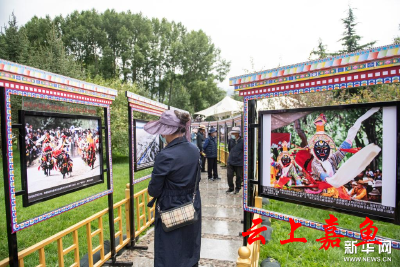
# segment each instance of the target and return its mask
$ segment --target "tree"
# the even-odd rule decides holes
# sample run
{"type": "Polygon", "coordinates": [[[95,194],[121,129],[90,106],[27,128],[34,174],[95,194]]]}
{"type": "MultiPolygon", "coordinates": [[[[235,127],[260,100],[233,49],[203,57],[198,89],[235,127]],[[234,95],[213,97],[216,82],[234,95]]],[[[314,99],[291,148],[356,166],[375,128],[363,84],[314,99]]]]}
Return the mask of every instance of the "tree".
{"type": "Polygon", "coordinates": [[[29,56],[29,51],[30,45],[26,35],[26,31],[18,28],[16,16],[12,13],[9,21],[8,26],[4,26],[4,33],[2,30],[0,33],[0,57],[4,59],[19,63],[26,64],[29,56]]]}
{"type": "Polygon", "coordinates": [[[349,53],[371,47],[377,42],[373,41],[362,45],[358,44],[362,37],[356,34],[356,32],[355,28],[358,23],[355,22],[355,17],[353,11],[353,9],[349,6],[347,13],[347,17],[343,19],[342,18],[343,25],[344,23],[345,30],[343,33],[343,37],[338,41],[343,41],[342,45],[344,49],[339,52],[342,53],[349,53]]]}
{"type": "Polygon", "coordinates": [[[35,15],[31,20],[21,27],[21,29],[24,29],[31,46],[37,49],[46,45],[47,41],[47,36],[52,29],[54,25],[52,20],[48,15],[44,18],[39,18],[35,15]]]}
{"type": "MultiPolygon", "coordinates": [[[[394,43],[400,43],[400,36],[396,36],[398,37],[394,37],[393,42],[394,43]]],[[[399,31],[400,29],[400,23],[399,25],[399,31]]]]}
{"type": "Polygon", "coordinates": [[[41,69],[45,70],[70,77],[80,79],[85,79],[85,74],[81,70],[79,64],[74,60],[72,56],[67,56],[65,49],[62,39],[58,35],[56,28],[55,29],[54,25],[52,29],[47,35],[46,42],[48,43],[44,46],[40,46],[33,54],[28,63],[28,65],[41,69]]]}
{"type": "Polygon", "coordinates": [[[125,12],[117,12],[111,9],[99,14],[95,9],[84,11],[75,11],[65,16],[60,15],[52,19],[48,16],[44,18],[34,17],[19,29],[14,14],[4,32],[0,36],[0,56],[6,59],[72,77],[84,79],[88,78],[92,79],[100,75],[102,79],[109,81],[119,80],[130,85],[134,85],[145,96],[173,106],[188,110],[202,109],[217,102],[225,95],[225,91],[217,87],[217,82],[223,81],[229,71],[230,63],[221,56],[221,50],[214,45],[210,38],[201,30],[188,32],[183,24],[163,19],[149,19],[140,13],[134,14],[129,11],[125,12]]]}
{"type": "MultiPolygon", "coordinates": [[[[4,26],[5,45],[5,49],[4,53],[7,59],[11,61],[17,62],[18,57],[19,53],[19,44],[20,42],[16,17],[13,12],[8,23],[8,26],[4,26]]],[[[3,31],[2,34],[3,36],[3,31]]]]}
{"type": "Polygon", "coordinates": [[[318,46],[316,50],[313,49],[310,53],[309,60],[312,60],[312,57],[315,56],[314,58],[317,59],[322,59],[327,57],[331,55],[331,54],[328,53],[326,47],[328,46],[324,45],[323,46],[322,40],[320,37],[318,41],[318,46]]]}

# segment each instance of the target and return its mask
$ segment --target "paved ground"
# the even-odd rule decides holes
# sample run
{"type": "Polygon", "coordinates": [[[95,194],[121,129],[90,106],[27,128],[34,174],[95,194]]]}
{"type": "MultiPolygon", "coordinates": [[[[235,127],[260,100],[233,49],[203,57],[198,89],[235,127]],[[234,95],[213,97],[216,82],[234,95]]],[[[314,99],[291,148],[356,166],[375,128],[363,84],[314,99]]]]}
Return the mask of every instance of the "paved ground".
{"type": "MultiPolygon", "coordinates": [[[[214,181],[208,181],[207,177],[207,173],[202,173],[202,179],[200,183],[200,187],[202,202],[202,241],[200,266],[207,267],[234,267],[238,256],[237,252],[242,244],[242,238],[238,235],[242,230],[243,225],[240,223],[243,217],[242,200],[242,191],[238,194],[226,194],[225,192],[228,188],[226,176],[226,168],[222,168],[218,165],[219,176],[223,179],[214,181]]],[[[137,245],[148,246],[148,250],[127,250],[117,259],[120,261],[130,261],[134,262],[134,267],[148,267],[153,266],[154,253],[154,233],[152,228],[145,236],[141,237],[137,245]]]]}

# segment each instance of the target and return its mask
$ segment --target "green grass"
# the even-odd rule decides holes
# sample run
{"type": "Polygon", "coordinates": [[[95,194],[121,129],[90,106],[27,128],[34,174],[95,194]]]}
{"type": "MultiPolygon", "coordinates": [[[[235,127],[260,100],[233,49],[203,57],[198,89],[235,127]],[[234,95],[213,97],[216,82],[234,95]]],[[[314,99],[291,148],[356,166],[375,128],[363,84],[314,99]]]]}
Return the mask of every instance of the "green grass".
{"type": "MultiPolygon", "coordinates": [[[[384,253],[379,255],[378,250],[378,245],[374,245],[376,252],[367,254],[358,250],[357,255],[345,255],[345,241],[353,241],[353,239],[347,238],[341,238],[340,247],[330,248],[327,251],[318,249],[323,245],[315,240],[325,236],[325,232],[304,227],[298,228],[295,232],[295,237],[305,237],[308,243],[288,243],[284,245],[280,245],[280,240],[285,240],[289,238],[290,228],[290,223],[272,219],[272,226],[273,230],[271,240],[265,245],[261,245],[260,260],[270,257],[276,259],[283,266],[330,266],[399,266],[400,258],[400,251],[396,250],[392,250],[391,254],[384,253]],[[381,257],[391,257],[391,262],[370,263],[362,262],[357,263],[353,262],[344,262],[344,257],[381,257]]],[[[319,209],[275,200],[270,200],[270,205],[264,205],[265,209],[308,219],[326,224],[324,219],[328,219],[330,214],[334,215],[338,219],[339,227],[345,228],[359,232],[361,224],[366,218],[357,217],[326,210],[319,209]]],[[[374,226],[378,227],[378,235],[390,238],[400,239],[400,226],[374,220],[374,226]]]]}
{"type": "MultiPolygon", "coordinates": [[[[17,232],[18,250],[20,251],[69,227],[102,210],[108,207],[108,197],[106,196],[91,202],[38,224],[17,232]]],[[[17,196],[17,209],[18,223],[57,208],[100,192],[106,190],[106,181],[105,183],[94,186],[50,200],[42,203],[36,204],[26,208],[22,207],[22,198],[17,196]]],[[[125,191],[126,185],[129,181],[129,161],[128,157],[116,156],[113,160],[113,174],[114,190],[113,199],[115,203],[125,198],[125,191]]],[[[8,252],[4,198],[4,183],[3,178],[2,165],[0,165],[0,200],[1,204],[0,213],[4,215],[0,217],[0,260],[8,257],[8,252]]],[[[57,243],[55,242],[45,247],[46,263],[50,266],[57,266],[57,243]]],[[[86,230],[84,226],[79,232],[79,253],[81,257],[87,253],[86,230]]],[[[21,188],[20,179],[20,170],[18,154],[15,150],[14,155],[16,155],[15,163],[16,185],[17,189],[21,188]]],[[[38,264],[38,255],[35,253],[26,259],[25,266],[34,266],[38,264]]],[[[104,240],[110,240],[108,221],[108,214],[103,217],[103,224],[105,231],[104,236],[104,240]]],[[[149,180],[147,180],[135,185],[135,193],[147,187],[149,180]]],[[[148,169],[135,173],[135,178],[137,179],[151,173],[152,169],[148,169]]],[[[72,236],[69,235],[63,238],[64,249],[72,244],[72,236]]],[[[71,266],[73,258],[73,251],[65,256],[65,263],[71,266]]],[[[92,225],[92,231],[96,230],[98,226],[97,219],[92,225]]],[[[99,242],[97,236],[93,240],[93,247],[97,246],[99,242]]],[[[124,207],[123,209],[123,222],[125,225],[124,207]]],[[[113,216],[117,217],[116,211],[113,216]]]]}

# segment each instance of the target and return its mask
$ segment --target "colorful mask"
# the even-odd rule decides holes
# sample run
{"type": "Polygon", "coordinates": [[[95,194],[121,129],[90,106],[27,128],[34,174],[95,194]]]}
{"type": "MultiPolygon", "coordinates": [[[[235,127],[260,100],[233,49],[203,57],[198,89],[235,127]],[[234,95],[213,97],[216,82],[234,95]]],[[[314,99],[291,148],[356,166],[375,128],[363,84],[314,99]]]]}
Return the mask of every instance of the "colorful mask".
{"type": "Polygon", "coordinates": [[[281,166],[285,168],[286,167],[290,166],[291,163],[292,165],[293,158],[289,153],[287,149],[288,145],[289,144],[285,141],[283,142],[282,143],[282,148],[283,150],[279,155],[277,159],[277,161],[281,166]]]}
{"type": "Polygon", "coordinates": [[[309,148],[314,156],[319,160],[323,162],[327,160],[330,156],[330,155],[336,151],[336,147],[332,137],[327,134],[324,130],[324,125],[326,124],[327,120],[324,114],[321,114],[315,119],[314,123],[316,126],[316,134],[309,139],[308,144],[309,148]]]}
{"type": "Polygon", "coordinates": [[[321,140],[320,140],[314,144],[314,153],[317,158],[322,161],[324,161],[328,159],[330,154],[330,146],[325,141],[321,140]]]}
{"type": "Polygon", "coordinates": [[[283,167],[286,167],[290,165],[291,161],[291,159],[289,155],[283,155],[281,159],[281,160],[283,167]]]}

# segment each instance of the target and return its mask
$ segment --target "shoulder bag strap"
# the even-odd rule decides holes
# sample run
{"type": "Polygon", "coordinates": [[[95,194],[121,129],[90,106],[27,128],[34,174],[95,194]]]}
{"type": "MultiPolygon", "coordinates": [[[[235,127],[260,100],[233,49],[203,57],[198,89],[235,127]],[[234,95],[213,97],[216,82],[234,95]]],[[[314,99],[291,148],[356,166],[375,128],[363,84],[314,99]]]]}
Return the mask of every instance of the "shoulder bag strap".
{"type": "Polygon", "coordinates": [[[193,196],[193,200],[192,200],[194,204],[194,202],[197,190],[198,183],[201,175],[200,171],[201,167],[201,159],[199,159],[198,165],[197,167],[196,178],[194,191],[193,196]]]}

